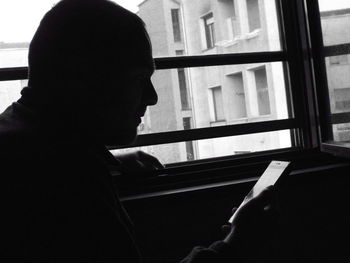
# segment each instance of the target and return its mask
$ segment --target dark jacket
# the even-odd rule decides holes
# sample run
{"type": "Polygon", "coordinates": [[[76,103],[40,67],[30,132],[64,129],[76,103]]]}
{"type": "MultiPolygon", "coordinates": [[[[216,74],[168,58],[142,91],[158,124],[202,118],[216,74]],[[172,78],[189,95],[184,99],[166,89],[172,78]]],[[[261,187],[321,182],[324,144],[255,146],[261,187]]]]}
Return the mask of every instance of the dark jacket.
{"type": "Polygon", "coordinates": [[[34,262],[66,262],[72,260],[76,262],[139,262],[139,255],[131,233],[130,225],[113,188],[109,171],[97,151],[65,140],[53,140],[53,137],[47,137],[35,123],[35,117],[23,105],[15,103],[0,116],[0,138],[1,198],[2,218],[1,231],[2,247],[0,253],[0,260],[16,260],[34,262]]]}
{"type": "MultiPolygon", "coordinates": [[[[36,118],[35,114],[20,103],[13,103],[0,117],[0,126],[1,210],[2,223],[0,229],[1,233],[0,237],[3,245],[0,252],[0,260],[34,262],[141,262],[140,254],[134,240],[132,226],[125,211],[120,203],[116,190],[113,186],[110,173],[107,167],[111,157],[106,149],[95,147],[88,148],[84,145],[79,145],[72,141],[45,134],[45,130],[36,118]]],[[[228,258],[228,250],[222,242],[216,242],[209,248],[196,247],[182,262],[226,262],[228,258]]]]}

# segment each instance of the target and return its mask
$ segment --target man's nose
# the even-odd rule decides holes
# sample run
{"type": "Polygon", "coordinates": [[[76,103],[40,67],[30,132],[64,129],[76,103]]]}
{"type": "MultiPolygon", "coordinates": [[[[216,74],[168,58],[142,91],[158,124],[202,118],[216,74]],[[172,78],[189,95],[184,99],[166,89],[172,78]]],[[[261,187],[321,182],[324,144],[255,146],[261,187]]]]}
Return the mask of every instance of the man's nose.
{"type": "Polygon", "coordinates": [[[158,96],[156,91],[151,80],[150,79],[147,83],[147,85],[146,90],[144,95],[145,103],[150,106],[155,105],[158,101],[158,96]]]}

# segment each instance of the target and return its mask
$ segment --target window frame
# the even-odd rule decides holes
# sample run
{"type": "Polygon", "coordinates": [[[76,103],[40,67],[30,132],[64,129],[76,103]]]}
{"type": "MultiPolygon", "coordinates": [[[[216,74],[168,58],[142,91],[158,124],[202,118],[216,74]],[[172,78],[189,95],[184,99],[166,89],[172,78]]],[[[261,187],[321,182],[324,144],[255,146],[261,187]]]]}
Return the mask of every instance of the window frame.
{"type": "Polygon", "coordinates": [[[319,133],[320,135],[319,140],[320,150],[325,153],[330,153],[342,157],[350,158],[350,148],[348,144],[334,141],[333,129],[332,125],[336,124],[349,123],[350,121],[350,112],[340,113],[332,113],[330,105],[329,96],[330,96],[328,86],[326,63],[326,58],[331,56],[350,55],[350,43],[333,45],[331,46],[324,46],[323,38],[323,34],[321,22],[321,15],[318,1],[310,1],[304,0],[308,15],[309,32],[311,43],[311,50],[313,61],[315,86],[318,90],[315,90],[318,108],[317,114],[319,123],[319,133]]]}
{"type": "MultiPolygon", "coordinates": [[[[160,57],[155,59],[156,70],[198,67],[258,63],[281,62],[289,64],[284,67],[287,82],[287,100],[291,102],[288,112],[293,112],[293,116],[287,119],[213,127],[191,129],[139,135],[136,141],[131,147],[163,144],[223,137],[284,130],[290,130],[292,138],[292,147],[285,151],[293,151],[297,149],[307,150],[318,148],[320,145],[316,104],[313,73],[318,69],[312,68],[311,59],[308,26],[304,0],[276,0],[282,47],[280,51],[227,54],[211,55],[160,57]]],[[[15,68],[0,68],[0,81],[26,79],[28,75],[28,67],[19,67],[15,68]]],[[[228,156],[230,157],[211,158],[191,162],[203,164],[228,158],[236,160],[240,156],[228,156]]],[[[122,147],[108,146],[109,149],[117,149],[122,147]]],[[[258,155],[262,153],[257,153],[250,156],[258,155]]],[[[271,152],[279,152],[279,149],[271,152]]]]}

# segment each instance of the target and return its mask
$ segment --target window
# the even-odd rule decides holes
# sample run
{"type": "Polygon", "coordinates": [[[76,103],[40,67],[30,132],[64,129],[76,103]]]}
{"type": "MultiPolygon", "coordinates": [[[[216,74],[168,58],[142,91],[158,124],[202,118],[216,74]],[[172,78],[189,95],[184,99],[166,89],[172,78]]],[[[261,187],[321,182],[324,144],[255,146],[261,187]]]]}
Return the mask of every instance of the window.
{"type": "Polygon", "coordinates": [[[239,26],[237,17],[236,16],[235,1],[233,0],[220,0],[222,1],[217,1],[217,9],[223,22],[222,23],[222,29],[221,29],[223,33],[222,41],[229,40],[234,40],[238,35],[239,34],[238,29],[239,26]]]}
{"type": "Polygon", "coordinates": [[[254,71],[256,88],[257,92],[257,96],[259,115],[268,115],[271,113],[269,95],[268,85],[267,80],[266,71],[265,67],[262,67],[262,68],[255,70],[254,71]]]}
{"type": "Polygon", "coordinates": [[[171,15],[172,19],[173,31],[174,41],[177,42],[181,42],[181,37],[180,20],[180,10],[178,9],[171,9],[171,15]]]}
{"type": "Polygon", "coordinates": [[[249,27],[249,32],[251,32],[257,29],[261,28],[260,16],[259,5],[259,0],[247,0],[248,19],[249,27]]]}
{"type": "Polygon", "coordinates": [[[190,107],[190,102],[189,102],[187,86],[185,69],[183,68],[179,68],[178,70],[177,68],[178,74],[179,85],[181,101],[182,110],[188,110],[190,107]]]}
{"type": "Polygon", "coordinates": [[[230,75],[227,76],[230,89],[232,89],[233,92],[231,98],[232,100],[230,104],[231,105],[230,110],[232,114],[234,119],[238,119],[247,117],[246,100],[243,81],[243,76],[242,72],[230,75]]]}
{"type": "MultiPolygon", "coordinates": [[[[185,142],[186,146],[186,156],[188,161],[193,161],[195,158],[193,142],[189,141],[187,141],[185,142]]],[[[184,130],[190,130],[192,127],[191,122],[191,118],[187,117],[185,117],[184,119],[183,117],[183,122],[184,130]]]]}
{"type": "Polygon", "coordinates": [[[223,121],[225,120],[224,108],[223,101],[222,91],[221,87],[215,87],[210,89],[212,94],[213,106],[214,118],[213,120],[214,122],[223,121]]]}
{"type": "MultiPolygon", "coordinates": [[[[312,67],[303,67],[307,63],[311,63],[310,57],[300,51],[310,47],[304,42],[307,36],[296,21],[302,21],[306,14],[301,12],[304,0],[239,0],[178,1],[166,0],[147,0],[132,9],[144,20],[150,36],[157,69],[152,79],[159,96],[158,105],[149,108],[143,122],[143,127],[133,147],[144,150],[156,156],[168,165],[191,161],[202,163],[208,159],[247,153],[253,154],[263,151],[306,149],[319,145],[312,139],[318,135],[317,130],[308,122],[312,115],[313,87],[308,81],[314,72],[308,72],[312,67]],[[247,39],[246,34],[260,28],[259,38],[247,39]]],[[[10,33],[4,33],[0,30],[0,79],[1,101],[3,105],[10,103],[7,89],[7,82],[12,82],[14,93],[18,92],[22,86],[19,82],[27,77],[27,46],[18,43],[29,43],[31,36],[12,38],[10,33]],[[16,48],[8,48],[9,44],[18,46],[16,48]]],[[[348,110],[347,97],[340,90],[350,88],[349,70],[344,56],[339,61],[340,66],[328,66],[327,70],[332,96],[340,97],[332,103],[332,110],[344,113],[348,110]]],[[[17,25],[13,21],[23,21],[14,8],[10,13],[15,17],[5,16],[6,7],[0,4],[0,25],[17,25]]],[[[49,9],[54,1],[48,1],[40,8],[43,12],[36,18],[36,12],[31,13],[32,8],[27,8],[29,20],[39,21],[45,11],[49,9]]],[[[327,41],[334,41],[340,38],[329,35],[339,31],[341,27],[333,27],[328,33],[327,41]]],[[[329,53],[327,57],[348,55],[341,52],[329,53]]],[[[324,16],[324,25],[329,26],[330,14],[324,16]]],[[[128,150],[110,144],[111,150],[128,150]]],[[[19,0],[5,0],[4,2],[18,3],[19,0]]],[[[350,43],[344,39],[336,45],[350,43]]],[[[331,65],[338,65],[334,58],[331,65]]]]}
{"type": "Polygon", "coordinates": [[[214,22],[213,13],[209,13],[209,14],[203,17],[202,20],[204,27],[204,45],[205,49],[210,49],[214,47],[215,45],[215,35],[214,22]]]}
{"type": "Polygon", "coordinates": [[[307,7],[318,11],[310,13],[309,19],[312,44],[315,48],[313,54],[315,71],[315,81],[318,88],[318,104],[321,123],[321,129],[320,138],[322,151],[329,152],[338,155],[350,157],[350,147],[342,142],[349,142],[350,120],[349,116],[350,106],[350,95],[349,60],[350,30],[349,26],[350,18],[350,1],[328,1],[320,0],[310,2],[307,7]]]}

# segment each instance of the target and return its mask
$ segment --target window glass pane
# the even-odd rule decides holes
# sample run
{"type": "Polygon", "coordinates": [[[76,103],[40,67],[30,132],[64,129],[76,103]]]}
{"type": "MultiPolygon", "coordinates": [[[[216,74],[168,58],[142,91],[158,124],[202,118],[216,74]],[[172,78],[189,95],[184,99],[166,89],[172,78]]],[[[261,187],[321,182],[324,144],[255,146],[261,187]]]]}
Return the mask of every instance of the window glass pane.
{"type": "Polygon", "coordinates": [[[324,45],[326,46],[342,44],[350,43],[350,1],[346,0],[331,0],[333,1],[325,0],[319,0],[319,5],[321,13],[321,21],[323,33],[323,37],[324,45]]]}
{"type": "Polygon", "coordinates": [[[9,106],[20,98],[20,93],[21,89],[27,85],[27,80],[17,80],[15,81],[4,81],[0,82],[0,113],[1,113],[9,106]]]}
{"type": "MultiPolygon", "coordinates": [[[[329,1],[319,0],[324,45],[329,46],[350,43],[350,2],[339,0],[329,1]]],[[[350,111],[350,67],[349,54],[345,54],[341,55],[331,56],[325,58],[330,101],[331,113],[341,113],[350,111]]]]}
{"type": "Polygon", "coordinates": [[[293,115],[288,110],[288,96],[285,82],[283,62],[266,63],[188,68],[184,69],[186,78],[189,108],[184,108],[184,96],[178,80],[178,69],[162,70],[157,70],[151,79],[158,94],[159,99],[157,105],[149,107],[143,120],[144,124],[143,133],[172,131],[184,129],[182,119],[186,117],[192,118],[192,128],[199,128],[223,125],[227,125],[274,120],[285,119],[293,115]]]}
{"type": "Polygon", "coordinates": [[[60,0],[37,0],[33,1],[23,0],[1,0],[0,3],[0,68],[9,67],[14,67],[27,66],[28,46],[43,16],[53,5],[60,0]]]}
{"type": "Polygon", "coordinates": [[[350,64],[347,59],[348,55],[339,56],[327,57],[325,61],[326,61],[327,76],[329,92],[330,100],[330,107],[332,113],[337,113],[350,112],[350,64]]]}
{"type": "MultiPolygon", "coordinates": [[[[175,56],[177,50],[182,50],[184,55],[201,55],[281,50],[279,25],[275,0],[219,0],[181,0],[177,1],[169,0],[163,0],[161,5],[159,0],[149,0],[145,1],[139,0],[111,0],[138,14],[145,22],[153,44],[153,53],[155,57],[175,56]]],[[[0,0],[0,67],[11,67],[28,66],[27,58],[28,46],[43,15],[59,0],[37,0],[33,1],[23,0],[0,0]]]]}
{"type": "Polygon", "coordinates": [[[350,112],[350,59],[346,45],[350,43],[350,1],[344,0],[335,0],[331,1],[325,0],[318,0],[321,14],[321,22],[324,46],[327,46],[327,56],[325,59],[329,97],[329,101],[332,118],[337,122],[345,122],[345,123],[332,124],[333,138],[336,141],[342,142],[350,140],[350,125],[346,122],[348,117],[346,113],[350,112]]]}
{"type": "Polygon", "coordinates": [[[226,137],[186,142],[138,147],[116,150],[111,150],[111,152],[115,154],[135,151],[136,150],[142,150],[155,156],[164,164],[170,164],[190,160],[188,156],[193,154],[192,160],[199,160],[209,158],[219,157],[271,150],[291,147],[291,136],[289,130],[282,130],[273,132],[259,133],[246,135],[226,137]],[[187,148],[188,143],[191,143],[191,149],[187,148]]]}
{"type": "Polygon", "coordinates": [[[170,56],[174,56],[177,49],[184,50],[184,55],[204,55],[215,54],[234,53],[281,50],[281,45],[279,25],[276,4],[276,0],[182,0],[178,1],[166,0],[162,0],[163,4],[155,0],[148,0],[140,3],[138,14],[145,22],[153,44],[153,53],[155,57],[170,56]],[[181,32],[181,42],[175,41],[171,28],[173,27],[172,22],[171,9],[179,9],[181,16],[180,22],[183,29],[181,32]]]}

